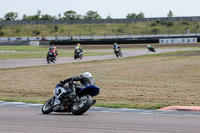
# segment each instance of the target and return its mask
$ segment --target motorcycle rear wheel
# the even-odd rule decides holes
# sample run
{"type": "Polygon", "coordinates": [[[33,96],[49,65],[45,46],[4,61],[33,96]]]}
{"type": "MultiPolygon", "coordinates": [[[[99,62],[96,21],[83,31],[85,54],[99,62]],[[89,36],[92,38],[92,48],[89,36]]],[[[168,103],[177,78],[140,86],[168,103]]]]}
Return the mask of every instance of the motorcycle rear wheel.
{"type": "Polygon", "coordinates": [[[74,55],[74,59],[77,59],[77,57],[78,56],[74,55]]]}
{"type": "Polygon", "coordinates": [[[50,61],[48,54],[46,58],[47,60],[47,62],[49,65],[50,61]]]}
{"type": "Polygon", "coordinates": [[[93,98],[89,95],[85,95],[81,97],[80,98],[80,102],[79,103],[75,103],[72,107],[71,110],[73,115],[80,115],[86,112],[93,104],[93,98]]]}
{"type": "Polygon", "coordinates": [[[53,97],[50,99],[43,105],[41,110],[43,114],[48,114],[52,112],[53,110],[54,103],[55,97],[53,97]]]}

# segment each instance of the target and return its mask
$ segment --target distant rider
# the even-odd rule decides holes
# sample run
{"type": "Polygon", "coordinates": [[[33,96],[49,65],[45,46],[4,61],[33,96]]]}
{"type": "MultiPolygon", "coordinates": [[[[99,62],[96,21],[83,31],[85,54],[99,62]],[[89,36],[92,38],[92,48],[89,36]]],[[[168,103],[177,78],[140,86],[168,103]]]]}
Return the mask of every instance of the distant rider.
{"type": "Polygon", "coordinates": [[[59,55],[58,54],[55,46],[53,45],[55,44],[51,44],[51,45],[48,52],[55,54],[53,55],[55,56],[59,55]]]}
{"type": "MultiPolygon", "coordinates": [[[[84,72],[83,74],[77,77],[71,77],[62,81],[60,81],[59,85],[62,87],[67,83],[69,82],[69,87],[71,93],[68,95],[71,100],[72,98],[72,100],[76,98],[76,88],[83,89],[81,88],[86,88],[86,87],[91,85],[95,85],[95,81],[93,77],[92,78],[92,74],[88,72],[84,72]],[[74,84],[70,83],[70,81],[80,81],[80,84],[76,83],[74,87],[74,84]]],[[[57,99],[55,103],[58,104],[61,102],[57,99]]]]}
{"type": "Polygon", "coordinates": [[[117,50],[116,49],[120,51],[121,50],[120,46],[116,43],[114,43],[113,48],[113,50],[117,50]]]}
{"type": "Polygon", "coordinates": [[[155,52],[155,48],[151,45],[149,45],[148,43],[147,48],[149,51],[150,52],[151,51],[155,52]]]}
{"type": "Polygon", "coordinates": [[[82,47],[81,49],[80,43],[77,43],[77,46],[75,47],[75,51],[78,50],[80,50],[80,52],[83,52],[82,47]]]}

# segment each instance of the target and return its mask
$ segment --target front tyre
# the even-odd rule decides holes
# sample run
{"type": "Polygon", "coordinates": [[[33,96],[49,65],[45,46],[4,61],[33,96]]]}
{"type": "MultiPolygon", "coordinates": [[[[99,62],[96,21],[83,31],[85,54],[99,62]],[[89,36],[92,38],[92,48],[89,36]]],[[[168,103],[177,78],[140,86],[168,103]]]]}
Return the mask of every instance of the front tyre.
{"type": "Polygon", "coordinates": [[[115,52],[117,58],[118,56],[119,58],[118,52],[115,52]]]}
{"type": "Polygon", "coordinates": [[[71,109],[72,113],[72,114],[76,115],[80,115],[86,112],[93,104],[93,98],[89,95],[85,95],[81,97],[80,96],[80,101],[79,102],[74,104],[71,109]]]}
{"type": "Polygon", "coordinates": [[[82,59],[82,54],[79,55],[80,59],[82,59]]]}
{"type": "Polygon", "coordinates": [[[55,97],[53,97],[50,99],[43,105],[41,110],[43,114],[48,114],[52,112],[53,110],[54,103],[55,97]]]}

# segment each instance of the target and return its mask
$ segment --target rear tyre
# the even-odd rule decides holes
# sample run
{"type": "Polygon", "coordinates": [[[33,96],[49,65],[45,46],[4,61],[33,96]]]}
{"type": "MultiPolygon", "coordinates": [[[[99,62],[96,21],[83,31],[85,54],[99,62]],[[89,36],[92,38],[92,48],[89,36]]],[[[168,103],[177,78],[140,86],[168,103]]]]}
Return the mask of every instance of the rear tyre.
{"type": "Polygon", "coordinates": [[[53,97],[50,99],[43,105],[41,110],[43,114],[48,114],[52,112],[53,110],[54,103],[55,97],[53,97]]]}
{"type": "Polygon", "coordinates": [[[80,98],[80,102],[79,103],[75,103],[72,107],[71,109],[72,113],[72,114],[76,115],[80,115],[86,112],[93,104],[93,100],[91,96],[89,95],[85,95],[81,97],[80,98]]]}
{"type": "Polygon", "coordinates": [[[75,52],[74,57],[74,59],[77,59],[77,56],[75,52]]]}
{"type": "Polygon", "coordinates": [[[47,63],[50,63],[50,60],[48,54],[46,58],[47,59],[47,63]]]}

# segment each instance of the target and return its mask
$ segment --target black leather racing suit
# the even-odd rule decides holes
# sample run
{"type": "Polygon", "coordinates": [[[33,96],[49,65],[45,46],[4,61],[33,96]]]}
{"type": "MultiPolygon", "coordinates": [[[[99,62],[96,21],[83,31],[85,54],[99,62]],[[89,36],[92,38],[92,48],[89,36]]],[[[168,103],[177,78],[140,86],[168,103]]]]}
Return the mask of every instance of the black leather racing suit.
{"type": "MultiPolygon", "coordinates": [[[[94,78],[90,77],[89,78],[87,77],[83,77],[85,76],[81,75],[78,77],[72,77],[67,79],[63,81],[61,81],[59,82],[63,85],[62,86],[68,82],[73,81],[80,81],[81,84],[78,84],[77,82],[76,86],[78,86],[80,88],[84,88],[90,85],[95,85],[95,81],[94,78]]],[[[69,86],[71,90],[72,94],[76,94],[76,90],[74,84],[69,84],[69,86]]]]}

